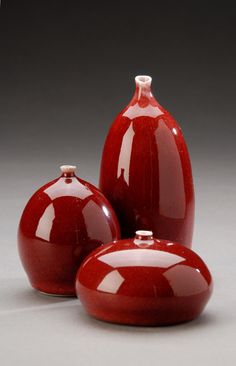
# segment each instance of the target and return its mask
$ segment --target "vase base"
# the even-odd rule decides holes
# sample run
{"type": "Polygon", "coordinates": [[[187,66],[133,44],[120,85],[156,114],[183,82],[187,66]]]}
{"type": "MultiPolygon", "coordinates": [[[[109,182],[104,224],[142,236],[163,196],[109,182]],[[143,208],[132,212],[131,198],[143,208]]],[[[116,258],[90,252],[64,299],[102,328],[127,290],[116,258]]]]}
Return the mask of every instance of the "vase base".
{"type": "Polygon", "coordinates": [[[73,286],[69,285],[70,284],[63,286],[60,284],[56,284],[46,283],[36,284],[31,282],[31,287],[32,285],[33,289],[42,294],[47,296],[58,297],[76,297],[76,294],[73,286]]]}
{"type": "Polygon", "coordinates": [[[46,295],[44,296],[59,297],[67,298],[72,297],[76,297],[76,295],[74,294],[65,294],[51,293],[43,291],[36,289],[35,290],[41,294],[46,295]]]}

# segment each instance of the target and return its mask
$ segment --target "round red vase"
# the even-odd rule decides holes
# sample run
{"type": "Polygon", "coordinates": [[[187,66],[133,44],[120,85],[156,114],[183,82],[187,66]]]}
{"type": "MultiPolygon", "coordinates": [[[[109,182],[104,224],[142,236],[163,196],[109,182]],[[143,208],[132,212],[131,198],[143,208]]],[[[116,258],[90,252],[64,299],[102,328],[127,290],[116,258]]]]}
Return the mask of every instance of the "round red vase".
{"type": "Polygon", "coordinates": [[[123,324],[152,326],[159,325],[169,325],[189,321],[197,317],[203,310],[212,292],[212,280],[210,272],[202,260],[197,254],[181,245],[167,241],[154,239],[151,232],[143,231],[137,231],[134,239],[127,239],[108,244],[92,252],[82,264],[76,276],[76,291],[78,297],[89,314],[101,320],[123,324]]]}
{"type": "Polygon", "coordinates": [[[32,286],[36,289],[48,294],[74,296],[75,292],[74,283],[77,270],[84,258],[94,249],[103,244],[114,240],[120,237],[119,225],[115,213],[106,199],[97,188],[74,175],[75,166],[61,166],[62,176],[41,187],[31,198],[24,209],[20,222],[18,232],[18,247],[21,260],[32,286]]]}
{"type": "Polygon", "coordinates": [[[155,99],[151,91],[151,76],[136,76],[136,90],[133,98],[126,108],[118,115],[111,127],[105,142],[101,163],[100,178],[100,189],[112,204],[120,222],[122,239],[132,237],[134,232],[140,227],[153,231],[155,236],[181,243],[187,247],[191,247],[194,219],[194,191],[190,159],[185,141],[180,128],[173,118],[155,99]]]}

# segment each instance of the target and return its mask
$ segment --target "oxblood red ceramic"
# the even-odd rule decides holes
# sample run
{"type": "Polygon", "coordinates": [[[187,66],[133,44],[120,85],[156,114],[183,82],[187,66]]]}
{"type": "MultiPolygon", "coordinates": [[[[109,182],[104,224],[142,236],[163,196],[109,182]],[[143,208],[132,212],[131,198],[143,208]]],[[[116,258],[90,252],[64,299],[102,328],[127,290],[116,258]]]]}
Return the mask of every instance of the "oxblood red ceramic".
{"type": "Polygon", "coordinates": [[[212,281],[210,273],[203,261],[197,254],[181,245],[167,241],[153,239],[152,232],[138,231],[135,238],[123,240],[105,245],[92,252],[82,264],[76,276],[76,293],[89,314],[101,320],[117,323],[136,325],[169,325],[192,320],[202,312],[212,292],[212,281]]]}
{"type": "Polygon", "coordinates": [[[18,233],[18,246],[21,259],[26,272],[33,287],[45,293],[61,295],[75,295],[74,283],[76,274],[78,267],[84,258],[94,249],[102,244],[106,243],[119,238],[120,234],[118,221],[112,208],[104,196],[92,185],[75,176],[74,171],[75,167],[67,166],[61,167],[63,173],[60,177],[45,185],[36,192],[29,201],[25,208],[20,221],[18,233]]]}
{"type": "Polygon", "coordinates": [[[100,181],[100,188],[114,208],[120,222],[122,238],[132,237],[134,232],[140,227],[153,231],[155,236],[179,242],[186,246],[191,247],[194,219],[194,190],[190,160],[186,144],[180,128],[173,118],[155,99],[151,91],[151,78],[147,76],[137,76],[136,81],[136,90],[133,98],[126,108],[118,115],[111,127],[105,143],[101,162],[100,181]]]}

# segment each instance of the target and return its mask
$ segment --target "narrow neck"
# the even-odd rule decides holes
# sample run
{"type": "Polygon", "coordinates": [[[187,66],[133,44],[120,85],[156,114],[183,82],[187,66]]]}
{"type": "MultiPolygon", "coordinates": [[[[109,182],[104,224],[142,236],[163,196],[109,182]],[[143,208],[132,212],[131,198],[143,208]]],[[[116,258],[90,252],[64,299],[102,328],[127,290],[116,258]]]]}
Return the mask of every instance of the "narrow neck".
{"type": "Polygon", "coordinates": [[[135,239],[146,241],[147,240],[152,240],[153,238],[153,232],[151,231],[141,230],[137,230],[139,231],[136,231],[135,235],[135,239]]]}
{"type": "Polygon", "coordinates": [[[149,246],[154,244],[153,233],[152,231],[141,230],[137,230],[135,234],[136,234],[134,238],[134,244],[141,248],[148,248],[149,246]]]}
{"type": "Polygon", "coordinates": [[[149,76],[144,75],[140,75],[135,77],[136,88],[135,93],[133,99],[137,100],[137,101],[141,106],[145,106],[150,101],[154,99],[152,93],[151,88],[152,78],[149,76]]]}
{"type": "Polygon", "coordinates": [[[70,165],[62,165],[60,168],[62,173],[61,177],[66,177],[66,178],[70,177],[74,177],[75,175],[76,166],[70,165]]]}
{"type": "Polygon", "coordinates": [[[71,177],[75,177],[75,173],[71,173],[73,172],[69,173],[62,173],[61,177],[70,178],[71,177]]]}

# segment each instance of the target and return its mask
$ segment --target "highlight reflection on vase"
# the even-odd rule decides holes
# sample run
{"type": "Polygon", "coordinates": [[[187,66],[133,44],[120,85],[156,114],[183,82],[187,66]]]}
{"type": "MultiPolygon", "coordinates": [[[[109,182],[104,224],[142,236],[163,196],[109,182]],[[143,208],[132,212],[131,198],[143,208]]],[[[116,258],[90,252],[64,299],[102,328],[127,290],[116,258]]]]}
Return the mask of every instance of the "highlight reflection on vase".
{"type": "Polygon", "coordinates": [[[137,76],[136,81],[136,90],[133,98],[127,107],[117,117],[111,127],[105,143],[102,157],[100,177],[100,188],[111,203],[117,214],[120,223],[122,236],[124,238],[132,237],[133,233],[140,227],[153,231],[156,236],[178,242],[190,247],[192,239],[194,216],[194,193],[190,159],[185,141],[179,126],[170,114],[162,108],[153,96],[151,90],[151,78],[147,76],[137,76]]]}

